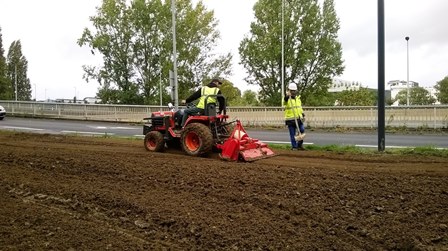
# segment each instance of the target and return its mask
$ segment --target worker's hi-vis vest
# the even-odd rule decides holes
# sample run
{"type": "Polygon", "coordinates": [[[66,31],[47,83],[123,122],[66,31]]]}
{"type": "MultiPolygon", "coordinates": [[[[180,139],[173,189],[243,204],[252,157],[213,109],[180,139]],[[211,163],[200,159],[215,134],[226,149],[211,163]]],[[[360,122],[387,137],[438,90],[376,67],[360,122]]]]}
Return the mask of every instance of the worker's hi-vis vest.
{"type": "Polygon", "coordinates": [[[302,104],[301,105],[300,95],[297,95],[294,100],[291,96],[286,103],[284,100],[285,110],[285,120],[294,120],[294,118],[301,118],[303,113],[302,104]]]}
{"type": "MultiPolygon", "coordinates": [[[[198,108],[205,109],[205,99],[207,95],[217,95],[218,91],[219,93],[219,88],[215,87],[211,87],[205,86],[201,88],[201,96],[198,103],[196,107],[198,108]]],[[[209,96],[207,99],[207,104],[212,103],[216,103],[217,101],[216,96],[209,96]]]]}

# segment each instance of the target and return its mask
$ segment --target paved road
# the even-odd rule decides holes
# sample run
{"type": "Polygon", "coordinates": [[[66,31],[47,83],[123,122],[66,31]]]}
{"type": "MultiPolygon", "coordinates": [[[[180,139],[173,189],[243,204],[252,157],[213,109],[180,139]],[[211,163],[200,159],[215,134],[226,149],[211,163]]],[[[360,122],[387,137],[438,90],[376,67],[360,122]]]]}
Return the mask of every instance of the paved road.
{"type": "MultiPolygon", "coordinates": [[[[0,122],[0,130],[11,130],[38,133],[63,134],[96,135],[104,135],[128,137],[139,137],[143,138],[142,131],[142,126],[129,124],[104,122],[81,121],[61,120],[44,119],[22,118],[8,117],[0,122]]],[[[378,139],[377,133],[355,133],[314,132],[308,131],[305,144],[328,145],[352,145],[364,147],[378,147],[378,139]]],[[[448,135],[408,135],[386,134],[386,148],[426,146],[431,146],[439,148],[448,148],[448,135]]],[[[267,143],[282,143],[289,144],[288,134],[286,130],[256,130],[246,129],[250,137],[259,139],[267,143]]]]}

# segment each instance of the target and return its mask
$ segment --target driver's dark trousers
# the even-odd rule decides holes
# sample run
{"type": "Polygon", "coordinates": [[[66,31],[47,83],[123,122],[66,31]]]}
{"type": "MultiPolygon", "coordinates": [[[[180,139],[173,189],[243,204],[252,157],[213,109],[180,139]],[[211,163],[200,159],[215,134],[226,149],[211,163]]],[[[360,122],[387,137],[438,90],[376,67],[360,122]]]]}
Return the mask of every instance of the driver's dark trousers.
{"type": "Polygon", "coordinates": [[[184,109],[184,113],[182,118],[181,127],[183,127],[188,117],[188,116],[193,115],[200,113],[204,113],[202,112],[205,110],[197,107],[192,107],[184,109]]]}

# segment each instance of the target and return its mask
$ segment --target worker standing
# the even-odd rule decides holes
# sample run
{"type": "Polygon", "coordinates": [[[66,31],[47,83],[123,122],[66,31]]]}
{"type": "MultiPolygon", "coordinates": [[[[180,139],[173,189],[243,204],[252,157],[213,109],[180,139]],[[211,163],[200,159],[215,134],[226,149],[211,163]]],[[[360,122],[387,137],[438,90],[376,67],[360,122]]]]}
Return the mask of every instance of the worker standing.
{"type": "Polygon", "coordinates": [[[285,123],[288,128],[292,148],[290,150],[306,150],[303,146],[303,139],[299,140],[296,140],[296,130],[303,134],[305,130],[303,122],[304,122],[305,115],[302,108],[302,103],[297,91],[297,86],[295,83],[291,83],[288,85],[288,89],[284,98],[283,103],[285,110],[284,114],[285,116],[285,123]]]}

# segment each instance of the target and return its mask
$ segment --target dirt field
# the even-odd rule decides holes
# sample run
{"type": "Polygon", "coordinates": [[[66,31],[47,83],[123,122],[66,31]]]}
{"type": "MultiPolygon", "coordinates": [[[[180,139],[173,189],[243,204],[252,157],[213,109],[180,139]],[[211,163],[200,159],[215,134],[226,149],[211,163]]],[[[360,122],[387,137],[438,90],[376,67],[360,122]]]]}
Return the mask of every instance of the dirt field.
{"type": "Polygon", "coordinates": [[[311,151],[302,152],[276,151],[279,156],[250,163],[234,163],[222,161],[213,156],[209,158],[192,158],[179,152],[149,153],[144,149],[142,140],[130,140],[13,133],[0,133],[0,203],[0,250],[448,250],[448,159],[432,157],[380,155],[353,155],[311,151]]]}

